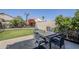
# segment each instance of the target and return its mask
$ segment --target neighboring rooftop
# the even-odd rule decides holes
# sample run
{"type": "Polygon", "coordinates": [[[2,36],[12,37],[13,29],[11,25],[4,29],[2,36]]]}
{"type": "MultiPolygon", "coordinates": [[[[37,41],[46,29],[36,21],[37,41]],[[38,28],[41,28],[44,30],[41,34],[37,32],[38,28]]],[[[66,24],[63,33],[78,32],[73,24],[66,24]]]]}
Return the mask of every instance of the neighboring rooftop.
{"type": "Polygon", "coordinates": [[[14,18],[15,17],[13,17],[9,15],[4,13],[0,13],[0,19],[2,19],[6,21],[11,20],[14,18]]]}
{"type": "Polygon", "coordinates": [[[41,18],[36,18],[35,20],[36,22],[40,22],[45,21],[40,19],[41,18]]]}

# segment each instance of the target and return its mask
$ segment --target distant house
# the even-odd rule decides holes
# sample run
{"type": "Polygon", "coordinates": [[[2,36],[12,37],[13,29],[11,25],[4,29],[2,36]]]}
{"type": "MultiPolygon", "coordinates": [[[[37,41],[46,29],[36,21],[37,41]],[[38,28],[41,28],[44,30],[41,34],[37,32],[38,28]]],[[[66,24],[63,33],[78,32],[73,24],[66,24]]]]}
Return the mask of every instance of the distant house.
{"type": "Polygon", "coordinates": [[[15,18],[9,15],[4,13],[0,13],[0,25],[1,23],[0,27],[2,25],[7,28],[11,27],[10,26],[10,22],[9,21],[15,18]]]}

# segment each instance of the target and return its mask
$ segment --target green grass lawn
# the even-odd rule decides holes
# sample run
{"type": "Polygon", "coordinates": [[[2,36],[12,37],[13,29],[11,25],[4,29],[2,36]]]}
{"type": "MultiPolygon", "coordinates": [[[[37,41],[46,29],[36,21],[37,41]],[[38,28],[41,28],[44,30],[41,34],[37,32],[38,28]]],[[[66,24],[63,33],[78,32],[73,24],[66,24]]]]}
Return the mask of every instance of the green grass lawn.
{"type": "Polygon", "coordinates": [[[3,40],[14,38],[18,37],[25,36],[33,34],[33,29],[17,29],[15,30],[5,30],[5,31],[0,33],[0,41],[3,40]]]}

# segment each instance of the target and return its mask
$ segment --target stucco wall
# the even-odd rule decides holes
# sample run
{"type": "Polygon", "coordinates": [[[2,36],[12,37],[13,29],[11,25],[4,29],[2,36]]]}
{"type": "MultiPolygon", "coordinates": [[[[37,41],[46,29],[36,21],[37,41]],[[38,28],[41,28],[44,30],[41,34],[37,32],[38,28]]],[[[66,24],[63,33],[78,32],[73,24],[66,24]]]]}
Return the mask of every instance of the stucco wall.
{"type": "Polygon", "coordinates": [[[42,30],[47,31],[47,27],[54,28],[56,27],[55,22],[56,21],[42,21],[40,22],[36,22],[36,26],[34,26],[38,29],[42,30]]]}

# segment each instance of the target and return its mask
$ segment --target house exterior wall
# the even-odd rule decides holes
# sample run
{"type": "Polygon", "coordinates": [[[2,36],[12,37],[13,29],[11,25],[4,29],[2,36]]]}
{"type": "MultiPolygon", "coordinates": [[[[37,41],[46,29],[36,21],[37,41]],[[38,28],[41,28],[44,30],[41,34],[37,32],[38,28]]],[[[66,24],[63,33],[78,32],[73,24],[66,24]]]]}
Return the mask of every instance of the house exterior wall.
{"type": "Polygon", "coordinates": [[[10,26],[10,22],[8,22],[14,18],[14,17],[11,16],[3,13],[0,13],[0,21],[2,24],[2,26],[6,27],[4,28],[9,28],[10,26]]]}
{"type": "Polygon", "coordinates": [[[43,21],[39,22],[36,22],[36,26],[35,24],[36,29],[38,29],[42,30],[47,31],[47,28],[50,28],[51,29],[56,27],[55,22],[56,21],[43,21]]]}

